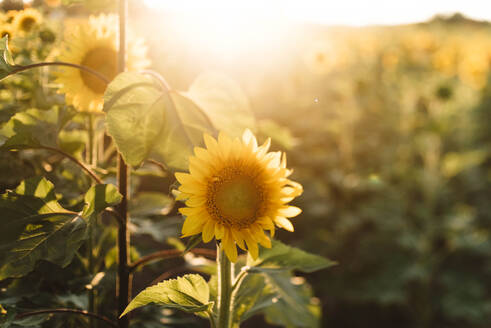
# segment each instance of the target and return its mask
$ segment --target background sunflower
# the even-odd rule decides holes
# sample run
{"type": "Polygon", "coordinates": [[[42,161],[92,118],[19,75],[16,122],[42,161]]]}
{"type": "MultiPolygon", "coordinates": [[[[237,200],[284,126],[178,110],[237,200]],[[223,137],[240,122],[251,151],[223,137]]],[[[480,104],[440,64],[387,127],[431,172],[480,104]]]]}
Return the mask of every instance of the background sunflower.
{"type": "MultiPolygon", "coordinates": [[[[67,46],[61,51],[60,60],[88,67],[102,74],[111,81],[117,74],[117,57],[118,41],[117,32],[118,20],[116,15],[90,16],[88,22],[73,27],[66,41],[67,46]]],[[[94,112],[102,110],[103,102],[103,95],[106,88],[106,83],[92,74],[74,68],[62,68],[57,74],[57,82],[61,84],[59,92],[65,94],[67,102],[81,111],[94,112]]],[[[134,37],[130,33],[127,52],[127,69],[131,71],[138,71],[148,66],[149,62],[146,58],[146,48],[143,41],[134,37]]]]}
{"type": "Polygon", "coordinates": [[[21,34],[26,34],[30,32],[34,29],[40,24],[42,20],[42,16],[38,10],[32,8],[28,8],[21,11],[16,12],[12,23],[15,28],[15,30],[21,34]]]}

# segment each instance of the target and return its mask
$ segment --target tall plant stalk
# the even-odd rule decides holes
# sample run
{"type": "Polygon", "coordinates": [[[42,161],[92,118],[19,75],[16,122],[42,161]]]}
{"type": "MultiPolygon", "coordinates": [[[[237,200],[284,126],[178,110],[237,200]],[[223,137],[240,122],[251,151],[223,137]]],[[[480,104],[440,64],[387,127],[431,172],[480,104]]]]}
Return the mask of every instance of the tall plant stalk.
{"type": "Polygon", "coordinates": [[[218,280],[218,319],[217,328],[231,328],[233,307],[232,291],[233,269],[232,264],[226,255],[220,244],[217,247],[217,258],[218,280]]]}
{"type": "MultiPolygon", "coordinates": [[[[96,166],[97,158],[95,152],[95,140],[94,136],[95,132],[94,117],[92,113],[88,113],[87,118],[88,132],[87,157],[87,162],[92,166],[96,166]]],[[[94,231],[93,226],[91,223],[88,228],[87,256],[88,258],[88,271],[91,276],[95,274],[93,248],[94,250],[94,231]]],[[[88,311],[92,313],[97,313],[96,309],[95,300],[95,292],[93,288],[88,289],[88,311]]],[[[89,317],[89,324],[90,328],[96,328],[97,324],[94,317],[89,317]]]]}
{"type": "MultiPolygon", "coordinates": [[[[129,174],[128,167],[120,153],[118,156],[118,172],[117,176],[119,193],[122,195],[122,200],[117,209],[121,220],[118,232],[118,264],[117,287],[118,309],[118,316],[123,312],[130,300],[131,290],[131,274],[129,268],[129,260],[130,238],[128,227],[128,184],[129,174]]],[[[126,30],[127,8],[127,0],[120,0],[119,5],[119,41],[118,64],[118,73],[124,72],[126,65],[126,30]]],[[[118,319],[118,324],[120,328],[129,328],[129,315],[118,319]]]]}

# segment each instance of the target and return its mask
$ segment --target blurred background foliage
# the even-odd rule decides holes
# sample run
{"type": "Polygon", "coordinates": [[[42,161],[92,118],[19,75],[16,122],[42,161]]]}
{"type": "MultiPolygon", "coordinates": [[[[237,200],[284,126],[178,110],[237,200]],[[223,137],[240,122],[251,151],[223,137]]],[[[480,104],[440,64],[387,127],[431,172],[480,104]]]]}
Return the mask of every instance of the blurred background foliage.
{"type": "MultiPolygon", "coordinates": [[[[295,233],[280,232],[278,238],[296,246],[340,262],[336,268],[305,276],[322,306],[322,327],[456,327],[485,328],[491,321],[491,79],[491,24],[469,20],[460,15],[437,17],[426,23],[388,27],[326,27],[314,25],[298,25],[281,28],[283,33],[268,42],[231,52],[207,45],[206,29],[200,34],[192,31],[192,42],[184,37],[181,18],[173,16],[160,16],[132,0],[130,23],[137,33],[146,39],[153,68],[163,75],[174,88],[185,91],[200,72],[214,70],[226,73],[242,86],[258,119],[257,132],[263,137],[272,136],[274,148],[287,151],[295,179],[303,184],[305,193],[297,202],[304,212],[295,221],[295,233]]],[[[0,83],[0,123],[5,124],[14,113],[26,111],[51,125],[50,112],[74,118],[61,132],[59,146],[68,152],[81,155],[86,139],[83,114],[73,114],[49,78],[48,70],[43,69],[12,77],[0,83]]],[[[135,244],[134,255],[147,253],[178,233],[180,220],[173,216],[172,201],[168,196],[175,179],[146,163],[132,180],[132,190],[140,196],[133,198],[135,244]],[[161,220],[169,211],[172,217],[161,220]]],[[[2,152],[0,158],[0,189],[14,188],[21,180],[34,175],[46,175],[63,197],[59,202],[66,208],[79,210],[83,201],[80,194],[91,185],[76,167],[49,152],[28,150],[20,152],[2,152]]],[[[111,10],[110,0],[103,6],[60,5],[58,1],[34,1],[45,13],[45,19],[32,32],[17,38],[14,33],[10,45],[17,64],[55,58],[64,25],[94,11],[111,10]]],[[[74,262],[64,270],[44,262],[21,284],[8,287],[9,300],[21,297],[37,302],[86,307],[83,287],[96,277],[83,274],[83,263],[74,262]],[[42,298],[44,291],[59,293],[57,300],[42,298]],[[83,282],[73,282],[74,272],[83,282]],[[29,298],[35,289],[36,298],[29,298]]],[[[114,243],[115,233],[103,232],[95,251],[101,259],[100,267],[114,271],[115,251],[108,251],[114,243]]],[[[163,271],[161,265],[150,266],[135,276],[135,290],[141,290],[163,271]]],[[[107,274],[97,282],[97,293],[113,295],[114,276],[107,274]]],[[[174,274],[189,271],[188,265],[176,259],[164,263],[174,274]]],[[[164,324],[190,326],[189,320],[160,313],[164,324]]],[[[135,327],[158,327],[154,324],[135,321],[135,327]]],[[[109,162],[115,159],[108,151],[100,157],[109,162]]],[[[250,321],[246,326],[267,325],[261,321],[250,321]]],[[[113,305],[105,303],[99,305],[102,310],[113,305]]],[[[159,310],[146,309],[152,316],[159,310]]]]}

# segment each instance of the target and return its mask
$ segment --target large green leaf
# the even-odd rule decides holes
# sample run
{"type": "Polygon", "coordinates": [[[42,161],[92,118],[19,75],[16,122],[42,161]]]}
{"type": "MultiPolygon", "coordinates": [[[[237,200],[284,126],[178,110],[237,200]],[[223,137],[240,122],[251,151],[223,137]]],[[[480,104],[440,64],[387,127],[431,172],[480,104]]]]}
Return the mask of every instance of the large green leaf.
{"type": "Polygon", "coordinates": [[[188,164],[188,159],[192,152],[193,147],[202,143],[204,132],[213,133],[213,127],[211,123],[200,108],[192,101],[179,93],[173,91],[163,96],[162,101],[165,108],[165,121],[162,133],[154,148],[153,155],[165,162],[170,167],[174,169],[186,169],[188,164]]]}
{"type": "Polygon", "coordinates": [[[146,159],[150,152],[154,143],[160,135],[162,130],[164,119],[164,107],[160,101],[162,92],[151,78],[141,74],[127,72],[119,75],[108,85],[104,97],[104,110],[107,114],[106,119],[107,130],[114,140],[125,161],[132,166],[138,166],[146,159]]]}
{"type": "Polygon", "coordinates": [[[209,301],[209,287],[205,280],[200,275],[194,274],[189,274],[178,278],[164,281],[156,285],[147,288],[138,294],[130,303],[121,315],[122,316],[139,307],[152,303],[164,306],[170,308],[174,308],[188,312],[200,312],[208,310],[213,305],[209,301]]]}
{"type": "Polygon", "coordinates": [[[318,299],[312,297],[312,292],[310,286],[306,284],[303,278],[297,277],[293,277],[287,272],[282,272],[272,273],[265,274],[266,283],[272,288],[276,295],[272,300],[272,304],[264,308],[265,316],[267,321],[275,324],[293,328],[301,327],[312,328],[320,327],[321,309],[318,299]]]}
{"type": "Polygon", "coordinates": [[[249,274],[244,279],[241,286],[236,295],[235,303],[234,322],[242,322],[255,315],[263,312],[267,307],[272,306],[276,296],[274,289],[266,283],[264,276],[259,274],[249,274]]]}
{"type": "Polygon", "coordinates": [[[287,270],[297,270],[308,273],[336,265],[336,262],[330,260],[320,256],[308,253],[300,249],[289,246],[273,239],[272,248],[261,248],[260,251],[259,256],[255,261],[249,256],[247,265],[251,267],[247,271],[254,272],[263,272],[287,270]]]}
{"type": "Polygon", "coordinates": [[[198,76],[185,94],[197,104],[207,115],[216,129],[227,132],[229,135],[236,136],[242,134],[243,130],[247,128],[253,129],[255,125],[255,120],[247,97],[239,85],[233,80],[222,74],[209,72],[198,76]]]}
{"type": "Polygon", "coordinates": [[[118,190],[114,185],[108,184],[98,184],[90,188],[85,195],[84,199],[86,204],[82,212],[82,216],[90,221],[93,221],[99,213],[108,207],[116,205],[121,201],[122,197],[118,190]]]}
{"type": "Polygon", "coordinates": [[[9,37],[5,36],[0,40],[0,80],[1,80],[7,76],[15,69],[15,65],[10,52],[8,48],[8,38],[9,37]]]}
{"type": "Polygon", "coordinates": [[[113,138],[119,150],[126,162],[133,166],[138,166],[149,156],[159,159],[169,167],[173,169],[184,169],[187,165],[187,159],[191,155],[193,147],[201,143],[203,132],[213,133],[213,126],[203,112],[194,102],[177,92],[161,90],[150,77],[135,73],[121,73],[108,87],[104,96],[105,102],[104,109],[107,113],[106,119],[108,132],[113,138]]]}
{"type": "Polygon", "coordinates": [[[15,114],[0,130],[0,149],[11,149],[34,148],[41,146],[57,147],[57,142],[58,134],[66,123],[73,117],[74,113],[60,109],[52,109],[47,111],[35,109],[29,109],[25,111],[15,114]]]}
{"type": "Polygon", "coordinates": [[[8,191],[0,196],[0,210],[2,214],[0,236],[0,280],[10,277],[20,277],[31,271],[38,260],[46,260],[62,266],[68,265],[84,239],[86,235],[86,222],[79,214],[66,210],[57,202],[53,185],[44,178],[32,178],[25,181],[14,191],[8,191]]]}

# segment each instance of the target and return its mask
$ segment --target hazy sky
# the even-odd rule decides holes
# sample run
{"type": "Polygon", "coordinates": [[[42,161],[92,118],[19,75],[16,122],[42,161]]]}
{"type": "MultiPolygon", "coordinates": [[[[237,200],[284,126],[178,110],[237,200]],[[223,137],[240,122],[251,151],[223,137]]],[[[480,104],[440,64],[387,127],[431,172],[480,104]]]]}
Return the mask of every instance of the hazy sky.
{"type": "Polygon", "coordinates": [[[447,14],[459,12],[472,18],[491,21],[491,0],[365,0],[222,0],[143,0],[149,7],[162,9],[170,11],[197,13],[201,15],[230,16],[241,14],[242,18],[247,15],[265,17],[285,18],[307,22],[331,24],[362,25],[377,24],[397,24],[424,21],[438,13],[447,14]]]}

